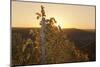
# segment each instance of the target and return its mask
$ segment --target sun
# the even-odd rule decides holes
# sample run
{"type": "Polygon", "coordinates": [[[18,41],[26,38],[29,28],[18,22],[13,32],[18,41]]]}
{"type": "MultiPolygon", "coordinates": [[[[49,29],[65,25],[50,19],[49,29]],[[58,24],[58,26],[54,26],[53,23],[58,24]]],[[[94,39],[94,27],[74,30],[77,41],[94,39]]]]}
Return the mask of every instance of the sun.
{"type": "Polygon", "coordinates": [[[57,21],[56,25],[58,26],[58,25],[62,28],[70,28],[71,26],[69,22],[68,23],[68,19],[67,21],[65,20],[61,17],[55,17],[56,21],[57,21]]]}
{"type": "Polygon", "coordinates": [[[56,22],[57,21],[56,25],[58,26],[58,25],[62,26],[63,25],[63,21],[62,18],[58,17],[55,17],[56,22]]]}

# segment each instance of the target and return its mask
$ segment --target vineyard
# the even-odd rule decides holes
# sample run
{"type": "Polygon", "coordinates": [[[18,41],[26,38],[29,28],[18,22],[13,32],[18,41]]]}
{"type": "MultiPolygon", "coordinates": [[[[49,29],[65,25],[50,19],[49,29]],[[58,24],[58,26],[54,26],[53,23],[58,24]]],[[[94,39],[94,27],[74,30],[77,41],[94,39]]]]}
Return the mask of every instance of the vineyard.
{"type": "MultiPolygon", "coordinates": [[[[73,62],[83,61],[87,61],[91,60],[91,56],[89,58],[89,53],[87,52],[89,51],[84,51],[87,50],[89,49],[88,48],[90,48],[90,52],[92,48],[93,53],[90,53],[90,55],[94,55],[93,54],[95,55],[94,47],[91,48],[91,44],[90,47],[87,47],[83,48],[86,49],[84,50],[83,52],[80,48],[76,47],[76,45],[74,41],[74,40],[69,39],[68,35],[66,35],[66,33],[62,31],[60,32],[56,30],[58,29],[50,28],[48,25],[45,31],[46,35],[45,51],[45,64],[53,64],[58,63],[73,62]]],[[[35,64],[42,64],[40,63],[41,61],[41,53],[42,55],[41,51],[40,36],[40,28],[30,28],[32,29],[24,28],[26,29],[20,28],[13,28],[12,31],[12,64],[15,65],[20,65],[35,64]]],[[[94,45],[96,44],[94,43],[92,44],[94,45]]],[[[95,59],[93,58],[92,58],[93,60],[95,59]]]]}

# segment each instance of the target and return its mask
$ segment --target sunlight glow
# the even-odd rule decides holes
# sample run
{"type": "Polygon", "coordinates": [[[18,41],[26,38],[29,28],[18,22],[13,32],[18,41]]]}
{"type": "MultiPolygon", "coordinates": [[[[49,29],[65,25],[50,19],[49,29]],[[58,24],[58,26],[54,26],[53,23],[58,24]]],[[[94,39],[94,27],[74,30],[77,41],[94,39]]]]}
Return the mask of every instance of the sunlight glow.
{"type": "Polygon", "coordinates": [[[12,2],[12,27],[40,27],[40,20],[37,20],[36,18],[36,14],[34,13],[39,12],[40,14],[41,9],[40,11],[40,6],[41,4],[45,6],[45,10],[47,19],[50,19],[50,17],[54,17],[57,22],[56,26],[57,25],[60,25],[62,29],[63,28],[72,28],[87,29],[95,29],[95,7],[91,6],[83,6],[67,5],[53,4],[43,3],[39,3],[23,2],[18,2],[14,1],[16,2],[12,2]]]}

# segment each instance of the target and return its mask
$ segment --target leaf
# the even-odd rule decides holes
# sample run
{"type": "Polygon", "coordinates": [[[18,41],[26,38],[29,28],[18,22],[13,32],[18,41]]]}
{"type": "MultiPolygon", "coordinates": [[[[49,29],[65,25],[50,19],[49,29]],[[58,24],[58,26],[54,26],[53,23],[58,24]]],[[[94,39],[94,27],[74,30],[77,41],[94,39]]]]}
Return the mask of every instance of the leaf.
{"type": "Polygon", "coordinates": [[[37,20],[38,19],[41,17],[37,16],[37,20]]]}
{"type": "Polygon", "coordinates": [[[36,15],[40,16],[41,18],[41,14],[37,12],[36,15]]]}

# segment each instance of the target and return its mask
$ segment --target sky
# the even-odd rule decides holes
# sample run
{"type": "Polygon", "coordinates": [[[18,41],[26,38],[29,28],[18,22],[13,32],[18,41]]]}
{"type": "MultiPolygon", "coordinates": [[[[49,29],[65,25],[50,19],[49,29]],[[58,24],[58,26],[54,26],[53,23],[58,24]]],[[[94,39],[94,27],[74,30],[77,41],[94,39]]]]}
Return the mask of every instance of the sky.
{"type": "Polygon", "coordinates": [[[48,19],[52,17],[54,17],[59,25],[62,27],[60,28],[71,28],[86,29],[95,29],[95,7],[93,6],[86,6],[74,5],[62,4],[44,3],[28,2],[23,2],[13,1],[12,4],[12,15],[11,13],[12,17],[12,27],[23,27],[27,28],[32,27],[40,27],[39,22],[40,24],[40,20],[37,20],[36,17],[37,17],[36,13],[41,11],[41,10],[40,6],[43,5],[45,7],[46,17],[48,19]]]}

